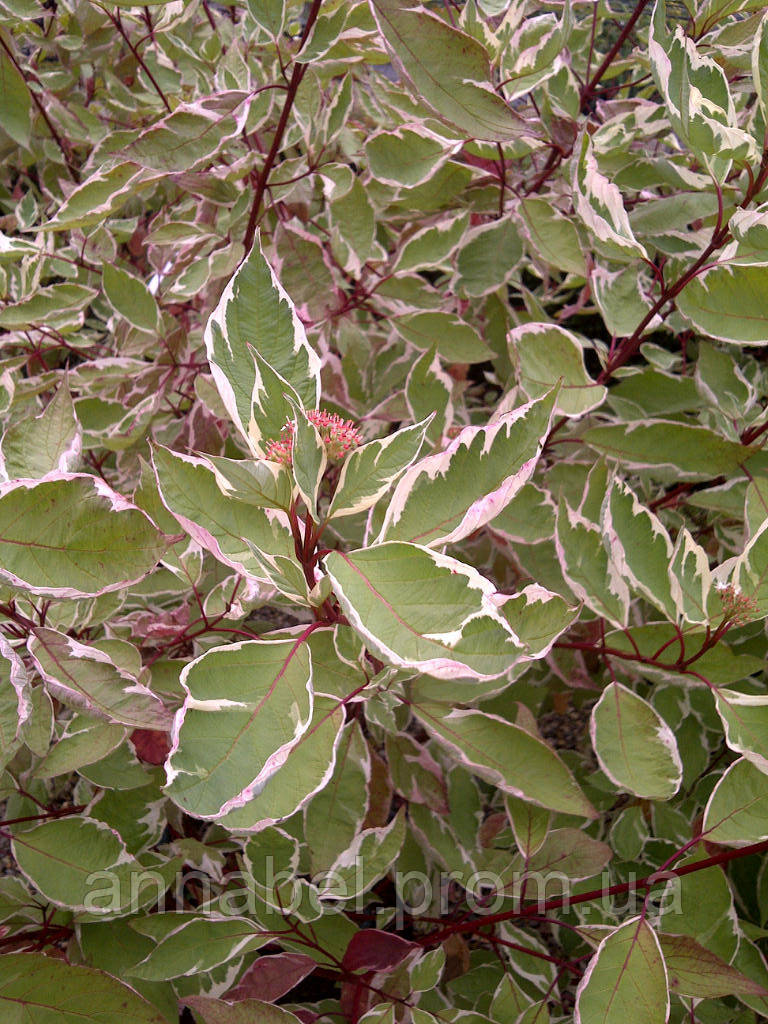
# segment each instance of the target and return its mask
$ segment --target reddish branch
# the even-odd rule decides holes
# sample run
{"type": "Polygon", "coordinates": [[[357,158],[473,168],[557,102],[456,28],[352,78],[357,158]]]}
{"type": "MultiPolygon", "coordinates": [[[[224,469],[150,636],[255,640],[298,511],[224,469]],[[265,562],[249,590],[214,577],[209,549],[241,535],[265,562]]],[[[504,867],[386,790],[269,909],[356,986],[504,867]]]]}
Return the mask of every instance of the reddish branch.
{"type": "Polygon", "coordinates": [[[59,818],[78,813],[84,810],[86,804],[56,809],[48,812],[30,815],[9,819],[0,820],[0,828],[28,822],[59,818]]]}
{"type": "MultiPolygon", "coordinates": [[[[671,303],[690,282],[707,268],[713,254],[723,247],[731,238],[727,223],[723,225],[723,203],[722,190],[717,186],[718,212],[717,221],[709,244],[689,268],[673,283],[663,287],[661,295],[651,308],[630,337],[621,342],[614,354],[608,361],[598,378],[598,383],[604,383],[639,350],[646,330],[656,316],[662,312],[667,305],[671,303]]],[[[763,152],[760,167],[756,176],[749,171],[750,183],[742,201],[738,204],[740,208],[746,207],[762,190],[768,180],[768,144],[763,152]]]]}
{"type": "Polygon", "coordinates": [[[580,101],[582,111],[593,96],[595,89],[610,67],[626,41],[629,37],[643,11],[648,5],[651,0],[639,0],[629,19],[614,43],[593,75],[581,90],[580,101]]]}
{"type": "Polygon", "coordinates": [[[550,899],[541,904],[535,903],[527,908],[514,909],[470,920],[448,924],[443,928],[420,939],[421,945],[437,945],[452,934],[480,932],[482,928],[514,919],[532,918],[543,913],[597,900],[609,896],[617,896],[646,890],[668,881],[673,877],[680,877],[752,855],[768,852],[768,839],[741,848],[725,850],[717,854],[684,866],[655,872],[636,881],[620,883],[573,896],[567,895],[550,899]]]}
{"type": "MultiPolygon", "coordinates": [[[[255,184],[254,197],[243,242],[247,254],[252,248],[265,192],[268,184],[268,180],[276,159],[280,151],[291,111],[298,89],[309,65],[298,63],[295,59],[287,89],[284,104],[271,146],[255,184]]],[[[302,49],[315,23],[323,0],[313,0],[300,40],[295,57],[302,49]]]]}

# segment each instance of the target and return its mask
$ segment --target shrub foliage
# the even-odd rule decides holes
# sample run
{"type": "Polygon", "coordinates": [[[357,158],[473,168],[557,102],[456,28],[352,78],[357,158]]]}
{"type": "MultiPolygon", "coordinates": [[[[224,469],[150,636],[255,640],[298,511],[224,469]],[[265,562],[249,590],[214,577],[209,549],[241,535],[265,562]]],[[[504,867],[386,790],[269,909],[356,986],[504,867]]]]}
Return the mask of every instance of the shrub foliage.
{"type": "Polygon", "coordinates": [[[768,342],[768,16],[755,0],[704,0],[684,5],[466,0],[414,5],[393,0],[170,0],[0,0],[0,329],[0,776],[7,873],[0,880],[0,1013],[4,1020],[223,1024],[300,1022],[750,1024],[767,1013],[768,845],[768,464],[765,347],[768,342]]]}

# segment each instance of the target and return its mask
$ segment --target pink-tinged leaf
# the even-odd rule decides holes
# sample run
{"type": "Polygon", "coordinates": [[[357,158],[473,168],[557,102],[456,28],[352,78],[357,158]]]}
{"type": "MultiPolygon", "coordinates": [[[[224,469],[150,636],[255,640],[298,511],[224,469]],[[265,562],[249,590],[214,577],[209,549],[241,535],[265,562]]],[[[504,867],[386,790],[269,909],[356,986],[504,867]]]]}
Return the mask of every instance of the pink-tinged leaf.
{"type": "Polygon", "coordinates": [[[413,951],[420,948],[417,944],[402,938],[398,935],[374,929],[362,929],[354,934],[347,947],[342,962],[342,967],[349,971],[368,971],[385,972],[393,970],[413,951]]]}
{"type": "Polygon", "coordinates": [[[146,729],[136,729],[130,734],[129,739],[134,748],[137,758],[145,763],[155,765],[163,765],[171,749],[170,733],[146,729]]]}
{"type": "Polygon", "coordinates": [[[244,126],[253,93],[231,90],[208,96],[197,97],[191,102],[179,104],[172,113],[150,125],[134,140],[121,150],[121,160],[127,159],[147,169],[168,173],[190,171],[201,163],[209,160],[224,140],[238,134],[244,126]]]}
{"type": "Polygon", "coordinates": [[[173,452],[158,445],[153,452],[153,463],[162,502],[183,529],[202,547],[227,566],[257,581],[272,583],[293,600],[308,605],[306,579],[295,557],[295,548],[285,514],[279,510],[259,508],[248,502],[224,493],[219,482],[220,475],[207,459],[173,452]]]}
{"type": "Polygon", "coordinates": [[[768,996],[768,989],[751,979],[704,947],[691,936],[659,934],[659,940],[668,971],[670,991],[675,994],[697,998],[717,998],[730,995],[743,996],[768,996]]]}
{"type": "Polygon", "coordinates": [[[520,643],[494,606],[495,587],[472,567],[427,548],[393,541],[345,554],[333,550],[324,561],[335,592],[351,625],[377,655],[396,667],[415,668],[439,678],[486,679],[502,676],[515,662],[520,652],[520,643]]]}
{"type": "Polygon", "coordinates": [[[523,487],[533,474],[544,439],[549,431],[556,395],[552,390],[543,397],[505,414],[483,427],[465,427],[445,450],[428,456],[409,467],[399,481],[392,496],[378,540],[405,540],[428,546],[434,546],[457,542],[495,518],[523,487]]]}
{"type": "Polygon", "coordinates": [[[166,729],[171,723],[171,714],[154,694],[132,674],[117,664],[102,650],[81,643],[56,630],[41,627],[34,630],[28,641],[28,649],[51,695],[66,705],[112,722],[140,728],[166,729]]]}
{"type": "Polygon", "coordinates": [[[52,474],[41,480],[19,480],[0,486],[0,578],[31,593],[60,598],[91,597],[124,588],[139,581],[155,566],[170,542],[143,512],[112,489],[99,478],[83,474],[52,474]]]}
{"type": "Polygon", "coordinates": [[[123,1021],[132,1024],[167,1024],[168,1018],[126,984],[108,973],[41,953],[10,953],[0,957],[0,1017],[6,1024],[23,1021],[32,1024],[55,1021],[59,1024],[104,1024],[108,1021],[123,1021]]]}
{"type": "Polygon", "coordinates": [[[492,87],[489,54],[478,40],[460,31],[425,9],[409,9],[397,0],[369,0],[379,28],[388,46],[410,80],[420,100],[429,104],[446,121],[471,137],[495,141],[507,141],[520,137],[526,124],[492,87]]]}
{"type": "Polygon", "coordinates": [[[248,641],[213,648],[186,666],[179,679],[186,692],[183,708],[177,712],[172,729],[172,746],[166,765],[168,795],[184,810],[197,817],[213,819],[244,807],[262,792],[311,723],[314,699],[309,648],[301,636],[290,640],[248,641]]]}
{"type": "Polygon", "coordinates": [[[227,1001],[238,1002],[248,999],[257,999],[270,1003],[275,1001],[290,991],[317,968],[317,962],[305,954],[284,952],[278,954],[261,956],[249,967],[236,986],[226,993],[227,1001]]]}
{"type": "Polygon", "coordinates": [[[184,1005],[190,1007],[204,1024],[295,1024],[299,1019],[291,1012],[281,1007],[255,999],[250,999],[237,1003],[201,996],[188,996],[181,1001],[184,1005]]]}

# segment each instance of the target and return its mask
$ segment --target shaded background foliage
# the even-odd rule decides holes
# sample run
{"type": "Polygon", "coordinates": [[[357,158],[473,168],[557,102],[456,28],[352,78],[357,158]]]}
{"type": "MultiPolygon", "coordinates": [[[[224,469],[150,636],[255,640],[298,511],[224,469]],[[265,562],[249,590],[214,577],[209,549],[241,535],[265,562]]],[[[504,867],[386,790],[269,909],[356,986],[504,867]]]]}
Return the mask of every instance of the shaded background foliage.
{"type": "Polygon", "coordinates": [[[768,756],[765,678],[768,552],[766,367],[768,268],[768,25],[762,3],[626,4],[432,3],[421,9],[388,0],[236,3],[0,0],[0,415],[0,663],[0,760],[11,873],[0,879],[0,1004],[27,1019],[177,1021],[182,1004],[203,1024],[252,1020],[554,1021],[750,1023],[766,1014],[768,756]],[[418,914],[398,915],[396,878],[410,871],[433,881],[436,899],[418,914]],[[359,461],[324,460],[340,416],[359,461]],[[117,881],[116,904],[92,906],[92,871],[117,881]],[[161,878],[165,913],[151,885],[131,904],[130,883],[144,871],[161,878]],[[234,917],[226,901],[245,880],[252,904],[234,917]],[[552,882],[543,905],[525,899],[542,876],[552,882]],[[244,725],[230,706],[264,700],[244,725]],[[348,887],[342,898],[321,876],[331,869],[348,887]]]}

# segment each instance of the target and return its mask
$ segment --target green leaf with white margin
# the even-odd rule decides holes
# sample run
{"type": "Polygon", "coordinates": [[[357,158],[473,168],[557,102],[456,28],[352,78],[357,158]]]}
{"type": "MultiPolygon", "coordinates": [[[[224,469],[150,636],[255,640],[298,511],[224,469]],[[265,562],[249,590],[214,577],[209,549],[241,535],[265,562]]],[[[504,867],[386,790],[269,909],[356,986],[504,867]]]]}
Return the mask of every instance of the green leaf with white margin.
{"type": "Polygon", "coordinates": [[[42,231],[67,231],[106,222],[108,216],[124,205],[139,186],[152,175],[126,160],[106,170],[100,169],[72,191],[58,208],[52,220],[40,226],[42,231]]]}
{"type": "Polygon", "coordinates": [[[565,500],[561,499],[556,522],[555,544],[563,576],[576,597],[598,615],[621,627],[627,626],[630,600],[629,590],[625,579],[615,572],[598,527],[568,505],[565,500]]]}
{"type": "Polygon", "coordinates": [[[404,313],[393,319],[392,325],[397,334],[406,342],[418,349],[426,351],[435,347],[442,358],[448,362],[458,362],[477,363],[491,359],[494,355],[493,351],[474,326],[454,313],[442,310],[429,310],[404,313]]]}
{"type": "Polygon", "coordinates": [[[578,158],[574,166],[573,188],[575,212],[597,243],[598,249],[608,257],[624,263],[635,258],[648,259],[648,255],[643,245],[634,236],[619,187],[600,171],[594,152],[589,133],[584,131],[578,158]]]}
{"type": "Polygon", "coordinates": [[[577,418],[601,405],[607,393],[606,388],[592,380],[584,367],[584,346],[575,334],[555,324],[541,323],[526,323],[510,330],[508,337],[510,356],[516,371],[515,378],[530,399],[536,399],[545,394],[561,380],[562,385],[557,397],[556,413],[577,418]]]}
{"type": "Polygon", "coordinates": [[[394,274],[427,268],[433,269],[442,265],[449,266],[449,258],[460,242],[469,223],[469,215],[466,210],[440,219],[435,223],[422,228],[409,237],[402,246],[393,269],[394,274]]]}
{"type": "Polygon", "coordinates": [[[602,509],[601,524],[604,544],[614,571],[673,622],[677,620],[678,604],[673,595],[669,568],[674,547],[667,531],[656,515],[640,503],[633,491],[621,481],[614,480],[602,509]]]}
{"type": "Polygon", "coordinates": [[[50,695],[68,706],[111,722],[139,728],[165,730],[171,725],[171,715],[159,699],[134,675],[118,664],[103,651],[81,643],[58,631],[47,627],[36,627],[29,638],[27,647],[50,695]]]}
{"type": "Polygon", "coordinates": [[[708,622],[713,614],[713,600],[712,577],[706,552],[695,540],[687,528],[681,527],[676,538],[669,570],[677,600],[680,614],[686,622],[694,624],[703,624],[708,622]]]}
{"type": "Polygon", "coordinates": [[[86,716],[75,714],[67,723],[64,732],[35,766],[31,777],[43,779],[69,774],[103,759],[119,747],[126,740],[127,729],[117,724],[96,721],[86,716]]]}
{"type": "Polygon", "coordinates": [[[68,387],[64,384],[59,387],[54,396],[42,412],[37,417],[27,417],[10,425],[6,430],[0,442],[0,479],[9,480],[16,478],[40,478],[51,472],[67,472],[75,470],[80,460],[82,449],[82,430],[79,424],[68,387]]]}
{"type": "Polygon", "coordinates": [[[28,692],[29,712],[28,716],[21,724],[21,737],[28,748],[38,757],[44,757],[48,751],[53,733],[54,721],[54,711],[52,701],[44,687],[31,687],[28,692]]]}
{"type": "Polygon", "coordinates": [[[426,548],[401,542],[389,542],[344,554],[335,550],[325,557],[325,565],[335,593],[350,624],[382,660],[397,667],[412,668],[439,678],[463,678],[490,679],[505,673],[519,658],[522,647],[495,607],[493,585],[470,566],[426,548]]]}
{"type": "Polygon", "coordinates": [[[634,421],[590,428],[583,432],[582,439],[591,447],[631,468],[666,469],[675,471],[682,480],[711,480],[717,475],[731,476],[739,472],[742,463],[755,453],[756,449],[724,438],[706,427],[672,420],[655,419],[634,421]]]}
{"type": "Polygon", "coordinates": [[[20,655],[4,636],[0,636],[0,767],[4,768],[13,757],[21,745],[23,736],[23,727],[33,713],[33,708],[26,668],[20,655]]]}
{"type": "Polygon", "coordinates": [[[657,0],[649,27],[648,48],[651,68],[657,87],[663,98],[667,115],[674,130],[719,181],[724,181],[733,159],[743,161],[757,157],[755,143],[747,132],[738,126],[736,110],[725,72],[715,60],[698,52],[695,41],[684,33],[682,25],[677,24],[673,33],[668,32],[665,0],[657,0]]]}
{"type": "Polygon", "coordinates": [[[717,711],[723,723],[726,741],[731,749],[743,755],[768,776],[768,695],[762,694],[744,693],[724,687],[712,689],[717,711]]]}
{"type": "Polygon", "coordinates": [[[550,811],[510,794],[504,794],[504,804],[509,822],[515,839],[516,846],[527,860],[540,849],[544,842],[549,830],[551,815],[550,811]]]}
{"type": "Polygon", "coordinates": [[[751,618],[763,618],[768,616],[768,521],[767,519],[749,542],[743,552],[734,562],[731,579],[738,592],[749,601],[749,613],[751,618]]]}
{"type": "Polygon", "coordinates": [[[168,545],[168,540],[144,513],[110,488],[100,478],[83,474],[63,474],[40,481],[15,481],[0,486],[0,578],[31,593],[61,598],[91,597],[126,587],[137,582],[155,567],[168,545]]]}
{"type": "Polygon", "coordinates": [[[371,0],[371,6],[381,34],[414,86],[417,97],[431,106],[448,122],[472,138],[502,142],[520,138],[524,123],[494,90],[491,81],[489,55],[481,43],[424,9],[407,9],[397,0],[371,0]]]}
{"type": "Polygon", "coordinates": [[[63,314],[70,314],[64,318],[68,321],[82,317],[82,310],[89,305],[98,294],[97,290],[82,285],[65,283],[39,288],[30,296],[0,310],[0,328],[20,329],[33,327],[37,324],[53,321],[57,322],[63,314]]]}
{"type": "MultiPolygon", "coordinates": [[[[727,875],[719,864],[705,868],[698,868],[685,875],[669,878],[659,900],[661,930],[675,934],[690,936],[730,964],[743,939],[734,903],[734,895],[727,875]]],[[[692,852],[675,863],[676,868],[693,866],[710,855],[703,844],[699,844],[692,852]]]]}
{"type": "Polygon", "coordinates": [[[768,839],[768,776],[745,756],[731,764],[716,785],[706,806],[702,831],[708,841],[726,845],[740,846],[768,839]]]}
{"type": "Polygon", "coordinates": [[[272,940],[272,936],[252,920],[244,917],[230,917],[220,918],[209,914],[204,917],[178,921],[178,926],[159,938],[151,952],[138,963],[126,968],[125,972],[128,976],[148,981],[160,981],[200,974],[230,961],[243,954],[257,949],[272,940]]]}
{"type": "Polygon", "coordinates": [[[678,310],[697,331],[712,338],[747,346],[763,346],[768,344],[768,312],[763,298],[768,285],[768,266],[743,266],[719,265],[704,271],[687,284],[676,300],[678,310]]]}
{"type": "Polygon", "coordinates": [[[138,329],[152,332],[157,330],[160,322],[160,312],[156,299],[142,280],[109,262],[104,262],[102,278],[104,293],[109,303],[118,314],[138,329]]]}
{"type": "Polygon", "coordinates": [[[292,450],[292,472],[299,494],[312,518],[318,521],[318,497],[324,473],[328,463],[326,447],[317,429],[301,408],[295,408],[293,417],[292,450]]]}
{"type": "Polygon", "coordinates": [[[659,941],[654,931],[642,917],[636,917],[622,924],[601,941],[577,988],[574,1024],[625,1024],[629,1020],[634,1024],[666,1024],[670,1009],[667,972],[659,941]]]}
{"type": "MultiPolygon", "coordinates": [[[[278,439],[294,418],[296,408],[303,408],[303,402],[297,390],[263,358],[257,350],[253,349],[252,354],[254,365],[254,388],[252,398],[252,416],[251,423],[263,442],[278,439]]],[[[262,446],[266,448],[266,442],[262,446]]]]}
{"type": "Polygon", "coordinates": [[[295,558],[295,550],[285,514],[279,510],[255,508],[252,504],[225,495],[218,486],[216,472],[207,459],[173,452],[158,445],[153,451],[152,459],[163,503],[188,535],[221,562],[253,579],[271,583],[289,597],[303,604],[309,604],[306,583],[302,570],[295,558]]]}
{"type": "Polygon", "coordinates": [[[412,419],[417,422],[433,417],[427,429],[426,437],[435,445],[453,422],[454,410],[452,398],[454,383],[451,377],[442,367],[437,351],[437,346],[433,345],[431,349],[425,352],[413,363],[406,379],[405,396],[407,407],[412,419]]]}
{"type": "Polygon", "coordinates": [[[703,946],[690,936],[658,934],[667,969],[670,993],[702,999],[732,995],[768,996],[768,989],[748,977],[703,946]]]}
{"type": "Polygon", "coordinates": [[[503,792],[546,809],[589,818],[596,818],[596,811],[581,791],[570,772],[551,747],[520,726],[512,724],[499,716],[476,710],[454,709],[442,704],[422,702],[412,706],[413,713],[440,745],[445,747],[457,762],[474,774],[496,786],[503,792]]]}
{"type": "MultiPolygon", "coordinates": [[[[254,357],[255,352],[295,391],[302,406],[311,409],[317,408],[320,394],[320,360],[309,345],[304,329],[289,298],[275,276],[263,253],[258,236],[252,249],[227,285],[206,327],[204,336],[212,375],[229,414],[257,456],[262,454],[262,438],[276,438],[285,421],[283,415],[276,431],[269,425],[267,434],[261,429],[270,395],[259,401],[261,412],[254,409],[254,396],[261,387],[261,374],[254,357]]],[[[282,396],[274,395],[275,399],[282,413],[282,396]]]]}
{"type": "MultiPolygon", "coordinates": [[[[744,419],[745,413],[753,407],[757,396],[754,384],[750,382],[734,358],[738,353],[700,340],[698,344],[698,356],[696,361],[695,384],[697,390],[707,403],[738,424],[744,419]]],[[[765,242],[768,249],[768,227],[765,231],[765,242]]]]}
{"type": "MultiPolygon", "coordinates": [[[[410,189],[428,182],[451,156],[461,149],[461,142],[443,137],[422,123],[415,127],[402,126],[394,131],[380,130],[373,133],[365,142],[365,154],[367,166],[376,181],[394,187],[403,186],[410,189]]],[[[432,267],[439,259],[439,250],[427,263],[432,267]]],[[[463,227],[467,224],[469,218],[464,216],[463,227]]],[[[422,232],[418,232],[413,238],[418,238],[422,232]]]]}
{"type": "MultiPolygon", "coordinates": [[[[618,270],[612,270],[600,263],[592,267],[589,279],[589,288],[609,335],[619,337],[631,336],[636,328],[651,310],[652,302],[649,296],[652,292],[653,282],[652,276],[633,263],[618,270]]],[[[649,332],[660,326],[662,321],[657,313],[645,328],[649,332]]]]}
{"type": "Polygon", "coordinates": [[[286,511],[290,508],[292,493],[292,484],[289,473],[283,465],[263,459],[231,459],[220,456],[206,455],[204,461],[213,471],[219,488],[224,495],[257,507],[278,509],[286,511]]]}
{"type": "Polygon", "coordinates": [[[368,805],[368,789],[371,777],[371,764],[370,753],[358,722],[353,719],[344,729],[340,739],[333,775],[327,785],[310,800],[304,811],[304,831],[310,862],[312,876],[329,867],[342,852],[347,849],[362,828],[368,805]]]}
{"type": "Polygon", "coordinates": [[[523,245],[514,221],[509,217],[469,229],[463,240],[457,257],[456,292],[463,297],[479,297],[497,289],[506,283],[514,272],[523,255],[523,245]]]}
{"type": "Polygon", "coordinates": [[[12,841],[12,850],[20,871],[47,899],[59,906],[102,916],[114,916],[129,908],[136,898],[136,877],[147,870],[130,855],[121,837],[104,823],[84,816],[70,816],[43,822],[33,828],[15,832],[12,841]]]}
{"type": "Polygon", "coordinates": [[[131,988],[116,978],[101,971],[38,953],[10,953],[0,958],[0,1013],[8,1022],[24,1020],[28,1024],[48,1024],[55,1020],[57,1024],[113,1024],[118,1019],[130,1019],[131,1024],[168,1024],[166,1017],[131,988]]]}
{"type": "Polygon", "coordinates": [[[603,771],[617,787],[644,799],[668,800],[678,791],[682,778],[682,764],[673,732],[650,704],[621,684],[612,681],[605,689],[592,710],[590,722],[590,736],[594,750],[603,771]]]}
{"type": "Polygon", "coordinates": [[[370,509],[413,462],[418,455],[433,417],[428,418],[411,426],[405,427],[386,437],[374,440],[353,450],[346,458],[329,508],[328,519],[351,515],[370,509]]]}
{"type": "Polygon", "coordinates": [[[313,718],[308,728],[288,751],[285,761],[264,783],[259,793],[245,806],[231,811],[219,820],[218,824],[231,831],[256,832],[286,820],[302,808],[328,784],[334,770],[337,750],[344,721],[344,708],[341,700],[315,695],[313,718]]]}
{"type": "Polygon", "coordinates": [[[571,624],[578,615],[578,608],[568,604],[563,597],[537,584],[530,584],[518,593],[498,603],[498,608],[526,649],[527,657],[534,659],[543,658],[550,650],[555,641],[571,624]]]}
{"type": "Polygon", "coordinates": [[[540,198],[528,197],[518,205],[529,241],[530,256],[535,261],[541,260],[559,270],[585,277],[586,268],[583,250],[577,229],[572,220],[564,216],[549,202],[540,198]]]}
{"type": "Polygon", "coordinates": [[[546,897],[569,892],[570,883],[583,880],[598,875],[614,856],[609,845],[584,834],[579,828],[560,828],[550,831],[540,849],[533,855],[526,857],[522,851],[513,858],[508,868],[504,869],[504,877],[509,879],[504,889],[506,895],[519,896],[525,892],[530,900],[540,891],[541,879],[545,879],[546,897]]]}
{"type": "Polygon", "coordinates": [[[747,538],[753,537],[768,518],[768,479],[761,477],[756,477],[747,484],[744,514],[747,538]]]}
{"type": "Polygon", "coordinates": [[[172,745],[166,762],[167,794],[182,809],[196,817],[214,819],[246,805],[260,793],[269,779],[284,763],[290,750],[309,727],[313,709],[312,675],[309,649],[300,636],[294,640],[244,641],[210,650],[183,668],[180,681],[186,693],[182,708],[176,714],[171,735],[172,745]]]}
{"type": "Polygon", "coordinates": [[[247,5],[250,15],[256,22],[272,39],[277,40],[283,32],[286,14],[286,6],[283,0],[249,0],[247,5]]]}
{"type": "Polygon", "coordinates": [[[464,428],[444,450],[427,456],[409,468],[398,482],[387,510],[377,542],[406,540],[430,546],[457,542],[492,520],[511,501],[533,474],[545,438],[549,430],[556,397],[552,391],[543,397],[502,415],[485,426],[464,428]]]}
{"type": "Polygon", "coordinates": [[[500,536],[507,544],[530,544],[549,540],[554,536],[555,522],[555,505],[550,494],[531,483],[527,483],[515,497],[490,524],[490,529],[494,535],[500,536]]]}
{"type": "Polygon", "coordinates": [[[368,891],[379,879],[383,877],[397,858],[405,840],[406,834],[405,807],[401,806],[394,818],[386,826],[366,829],[356,836],[349,846],[334,862],[324,877],[317,881],[321,898],[341,901],[352,899],[368,891]]]}

